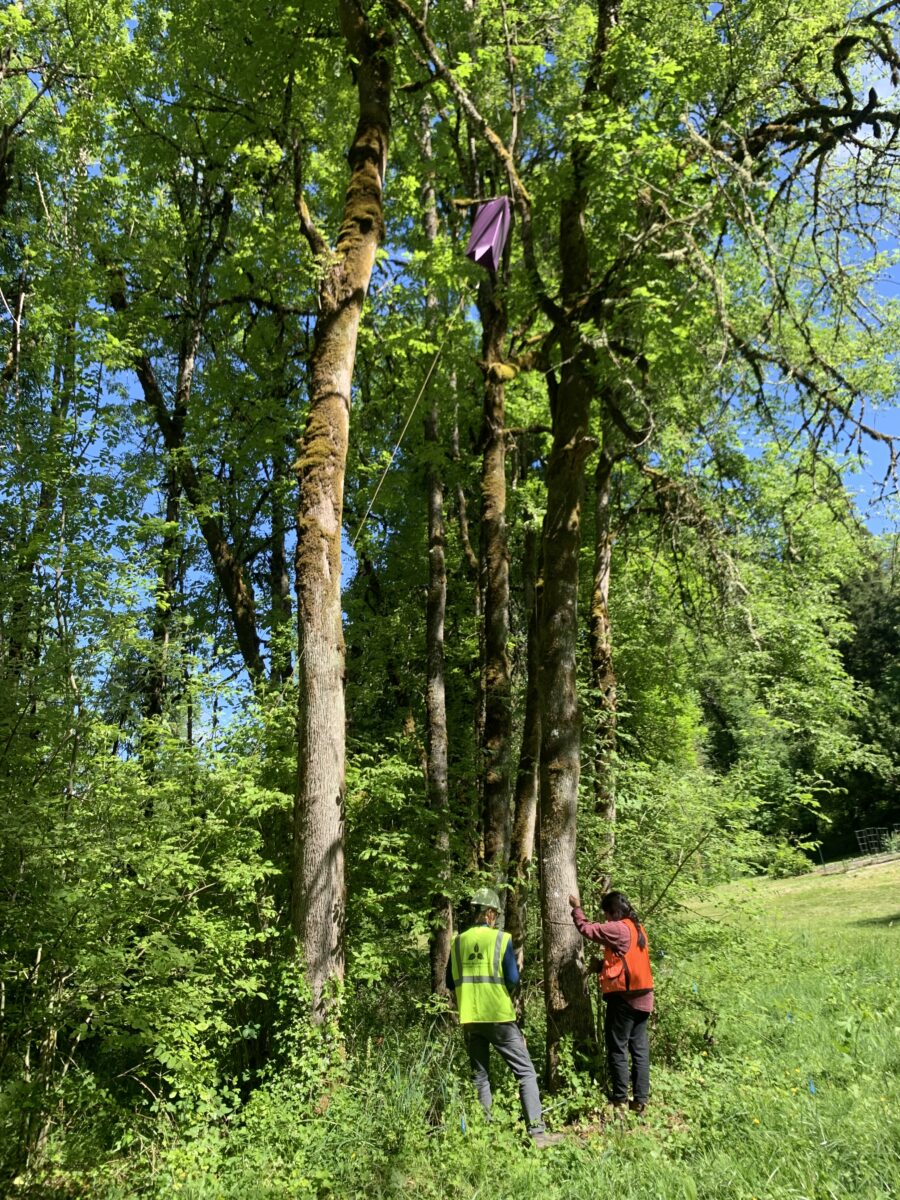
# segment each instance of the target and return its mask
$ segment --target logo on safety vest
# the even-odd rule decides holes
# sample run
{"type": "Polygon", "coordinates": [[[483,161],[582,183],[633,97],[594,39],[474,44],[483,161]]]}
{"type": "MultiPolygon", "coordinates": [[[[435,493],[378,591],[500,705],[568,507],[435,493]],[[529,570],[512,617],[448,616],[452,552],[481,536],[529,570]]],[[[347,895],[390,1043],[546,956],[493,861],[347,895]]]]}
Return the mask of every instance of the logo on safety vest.
{"type": "Polygon", "coordinates": [[[484,959],[486,956],[482,951],[479,944],[475,943],[472,949],[467,956],[467,961],[478,960],[484,959]]]}

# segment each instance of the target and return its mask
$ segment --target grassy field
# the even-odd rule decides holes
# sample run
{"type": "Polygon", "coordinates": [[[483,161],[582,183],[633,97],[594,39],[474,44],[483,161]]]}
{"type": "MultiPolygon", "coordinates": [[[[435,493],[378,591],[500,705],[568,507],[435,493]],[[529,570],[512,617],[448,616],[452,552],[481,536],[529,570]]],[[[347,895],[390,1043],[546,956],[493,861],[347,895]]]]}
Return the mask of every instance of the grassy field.
{"type": "Polygon", "coordinates": [[[826,932],[831,922],[836,921],[848,929],[857,928],[869,918],[890,928],[891,921],[900,927],[900,859],[841,873],[829,874],[813,874],[780,880],[760,879],[746,880],[721,887],[705,908],[706,913],[724,916],[732,904],[763,903],[768,911],[774,906],[783,909],[785,920],[798,932],[826,932]]]}
{"type": "MultiPolygon", "coordinates": [[[[143,1158],[132,1149],[86,1174],[72,1194],[122,1198],[139,1195],[214,1200],[411,1197],[433,1200],[592,1200],[604,1194],[627,1200],[868,1200],[900,1193],[900,862],[842,875],[732,884],[704,902],[687,938],[674,939],[658,966],[659,1021],[654,1033],[653,1101],[645,1117],[608,1121],[599,1090],[582,1076],[547,1105],[549,1123],[568,1132],[564,1144],[539,1153],[523,1137],[510,1079],[502,1080],[494,1125],[482,1122],[467,1077],[458,1035],[397,1030],[393,1039],[353,1049],[352,1067],[328,1104],[314,1103],[295,1078],[284,1077],[256,1093],[240,1121],[178,1134],[143,1158]]],[[[67,1190],[59,1175],[53,1195],[67,1190]]]]}

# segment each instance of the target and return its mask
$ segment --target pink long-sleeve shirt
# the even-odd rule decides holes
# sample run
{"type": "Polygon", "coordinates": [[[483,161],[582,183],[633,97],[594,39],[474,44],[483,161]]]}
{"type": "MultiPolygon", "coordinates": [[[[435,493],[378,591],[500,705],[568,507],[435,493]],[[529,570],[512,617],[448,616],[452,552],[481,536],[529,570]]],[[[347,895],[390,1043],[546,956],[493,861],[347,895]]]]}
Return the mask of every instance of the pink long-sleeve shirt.
{"type": "MultiPolygon", "coordinates": [[[[608,946],[615,952],[624,955],[631,948],[632,936],[631,926],[626,921],[608,921],[596,923],[587,920],[583,911],[579,906],[572,910],[573,920],[580,934],[589,941],[608,946]]],[[[654,994],[652,989],[645,992],[623,995],[622,999],[637,1011],[652,1012],[654,1003],[654,994]]]]}

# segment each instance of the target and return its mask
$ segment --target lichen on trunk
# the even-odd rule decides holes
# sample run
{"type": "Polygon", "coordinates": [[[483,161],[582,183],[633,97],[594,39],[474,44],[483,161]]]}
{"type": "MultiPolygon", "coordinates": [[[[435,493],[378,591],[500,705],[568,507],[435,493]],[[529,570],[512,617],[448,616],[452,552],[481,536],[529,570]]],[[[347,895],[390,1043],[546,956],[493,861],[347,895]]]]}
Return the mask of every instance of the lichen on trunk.
{"type": "MultiPolygon", "coordinates": [[[[336,250],[324,263],[319,292],[320,307],[310,365],[309,411],[294,467],[299,487],[295,581],[299,636],[298,652],[297,787],[294,813],[292,923],[311,993],[314,1019],[324,1020],[335,988],[343,981],[345,888],[344,865],[345,712],[344,695],[344,648],[341,613],[341,534],[352,381],[361,313],[383,228],[382,190],[388,150],[391,78],[388,31],[371,29],[364,9],[354,0],[339,0],[341,26],[355,71],[360,116],[348,155],[350,174],[336,250]]],[[[315,254],[322,260],[321,236],[310,229],[304,204],[300,222],[315,254]]]]}

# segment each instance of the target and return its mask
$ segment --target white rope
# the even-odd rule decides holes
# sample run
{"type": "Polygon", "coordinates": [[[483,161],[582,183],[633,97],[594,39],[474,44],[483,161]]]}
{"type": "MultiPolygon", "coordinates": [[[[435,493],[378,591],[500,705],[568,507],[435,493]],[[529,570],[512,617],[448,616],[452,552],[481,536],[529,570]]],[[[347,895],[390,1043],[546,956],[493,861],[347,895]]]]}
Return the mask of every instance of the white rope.
{"type": "Polygon", "coordinates": [[[388,463],[383,472],[370,502],[351,542],[351,549],[353,549],[372,510],[384,481],[392,466],[400,446],[440,358],[450,333],[467,297],[468,293],[464,291],[461,295],[458,305],[446,327],[443,339],[436,352],[417,396],[413,404],[393,450],[388,463]]]}

